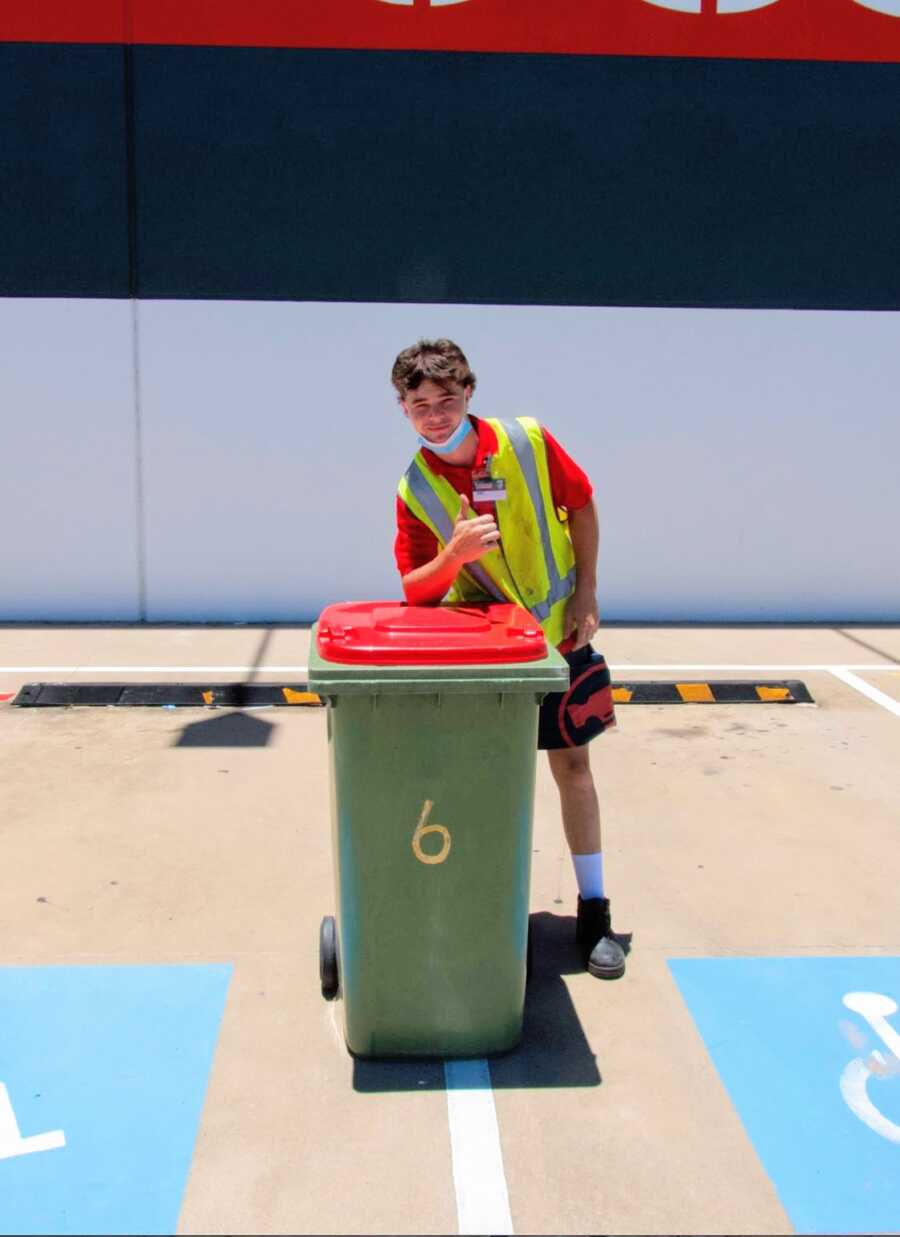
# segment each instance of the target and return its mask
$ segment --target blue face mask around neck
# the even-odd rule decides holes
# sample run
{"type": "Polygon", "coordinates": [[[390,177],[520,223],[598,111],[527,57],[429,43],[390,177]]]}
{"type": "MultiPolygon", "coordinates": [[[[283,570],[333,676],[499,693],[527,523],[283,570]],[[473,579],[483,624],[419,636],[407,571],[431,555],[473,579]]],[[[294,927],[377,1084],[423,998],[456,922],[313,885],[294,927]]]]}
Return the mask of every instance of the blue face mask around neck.
{"type": "Polygon", "coordinates": [[[458,448],[472,429],[468,415],[464,415],[459,425],[452,435],[445,441],[441,443],[433,443],[421,435],[417,436],[418,444],[439,455],[445,455],[451,453],[458,448]]]}

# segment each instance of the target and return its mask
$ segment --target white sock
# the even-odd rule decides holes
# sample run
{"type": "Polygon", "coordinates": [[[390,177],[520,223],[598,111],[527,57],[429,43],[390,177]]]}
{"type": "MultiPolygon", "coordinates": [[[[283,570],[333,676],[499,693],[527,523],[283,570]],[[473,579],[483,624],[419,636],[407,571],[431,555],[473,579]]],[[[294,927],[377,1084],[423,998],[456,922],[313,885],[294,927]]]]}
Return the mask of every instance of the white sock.
{"type": "Polygon", "coordinates": [[[602,851],[590,854],[572,854],[573,861],[578,887],[582,900],[604,897],[603,864],[602,851]]]}

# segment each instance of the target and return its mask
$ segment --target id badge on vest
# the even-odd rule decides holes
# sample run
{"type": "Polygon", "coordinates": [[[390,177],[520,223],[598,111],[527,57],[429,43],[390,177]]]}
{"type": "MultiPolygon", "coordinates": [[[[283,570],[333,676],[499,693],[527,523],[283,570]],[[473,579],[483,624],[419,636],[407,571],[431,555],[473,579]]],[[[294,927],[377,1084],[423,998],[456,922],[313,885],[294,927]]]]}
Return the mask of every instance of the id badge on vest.
{"type": "Polygon", "coordinates": [[[491,469],[492,457],[489,456],[481,469],[475,470],[472,475],[473,487],[473,500],[474,504],[483,503],[495,503],[506,500],[507,496],[505,478],[491,476],[491,469]]]}

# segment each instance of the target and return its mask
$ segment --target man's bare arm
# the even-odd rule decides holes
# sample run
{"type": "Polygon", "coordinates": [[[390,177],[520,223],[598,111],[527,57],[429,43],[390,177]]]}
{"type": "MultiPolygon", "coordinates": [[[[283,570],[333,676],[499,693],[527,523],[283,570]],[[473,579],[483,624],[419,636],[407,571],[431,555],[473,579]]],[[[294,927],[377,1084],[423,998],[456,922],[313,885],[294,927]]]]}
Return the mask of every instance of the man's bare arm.
{"type": "Polygon", "coordinates": [[[575,634],[575,648],[579,648],[589,643],[599,624],[599,619],[596,595],[597,587],[597,562],[599,546],[599,525],[595,504],[591,499],[584,507],[569,512],[569,529],[575,556],[576,583],[574,592],[568,603],[565,624],[565,635],[575,634]]]}
{"type": "Polygon", "coordinates": [[[456,556],[449,553],[449,547],[445,547],[433,560],[401,577],[406,601],[412,605],[425,605],[438,604],[450,589],[462,565],[456,556]]]}
{"type": "Polygon", "coordinates": [[[431,561],[403,576],[402,583],[407,602],[412,605],[438,604],[453,584],[460,569],[468,562],[474,561],[495,547],[500,536],[494,516],[488,515],[469,518],[470,505],[467,497],[462,494],[460,511],[450,541],[431,561]]]}

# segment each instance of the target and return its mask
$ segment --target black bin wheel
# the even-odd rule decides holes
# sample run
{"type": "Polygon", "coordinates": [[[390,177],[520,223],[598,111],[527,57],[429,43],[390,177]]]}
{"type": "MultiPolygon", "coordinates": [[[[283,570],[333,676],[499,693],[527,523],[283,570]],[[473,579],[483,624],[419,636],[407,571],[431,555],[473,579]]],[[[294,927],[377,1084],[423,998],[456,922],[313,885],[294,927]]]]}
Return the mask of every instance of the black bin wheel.
{"type": "Polygon", "coordinates": [[[529,919],[527,936],[526,955],[526,985],[530,981],[533,964],[533,936],[531,920],[529,919]]]}
{"type": "Polygon", "coordinates": [[[322,920],[320,928],[319,945],[319,956],[321,991],[324,998],[328,1000],[333,999],[337,993],[339,985],[336,924],[334,916],[325,916],[322,920]]]}

